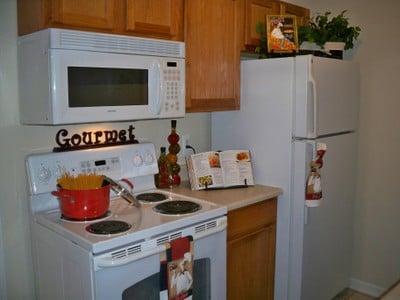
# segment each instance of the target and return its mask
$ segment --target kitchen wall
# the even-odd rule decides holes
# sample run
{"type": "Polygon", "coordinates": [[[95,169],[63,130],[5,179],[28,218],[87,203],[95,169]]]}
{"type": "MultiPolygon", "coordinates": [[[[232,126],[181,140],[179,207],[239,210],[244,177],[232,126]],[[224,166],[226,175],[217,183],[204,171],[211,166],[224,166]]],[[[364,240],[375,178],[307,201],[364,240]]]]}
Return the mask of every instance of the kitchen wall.
{"type": "MultiPolygon", "coordinates": [[[[0,249],[0,299],[5,296],[1,281],[4,269],[6,277],[6,287],[9,299],[33,299],[33,274],[30,250],[29,215],[27,198],[24,159],[25,155],[34,150],[50,149],[55,145],[54,138],[60,127],[42,126],[23,126],[19,124],[18,102],[17,53],[17,27],[16,0],[0,0],[0,218],[3,237],[0,230],[0,242],[2,237],[5,257],[5,268],[2,267],[2,249],[0,249]]],[[[182,134],[190,134],[190,144],[199,151],[209,150],[210,144],[210,114],[189,114],[186,118],[178,120],[178,132],[182,134]]],[[[168,144],[164,141],[170,130],[170,120],[159,120],[157,121],[142,121],[134,123],[136,136],[143,138],[155,143],[157,147],[168,144]]],[[[110,128],[120,129],[125,128],[132,123],[113,123],[111,124],[102,124],[75,126],[65,126],[68,130],[80,132],[85,129],[110,128]]]]}
{"type": "Polygon", "coordinates": [[[324,12],[328,10],[337,14],[346,9],[351,23],[360,25],[362,29],[358,50],[346,54],[360,63],[361,75],[361,93],[359,135],[358,168],[358,179],[355,221],[355,235],[353,257],[353,275],[352,286],[376,295],[400,278],[400,240],[397,235],[400,225],[399,177],[400,163],[399,155],[400,151],[400,120],[399,116],[400,108],[399,94],[400,78],[400,35],[398,31],[400,27],[400,1],[396,0],[369,1],[361,0],[297,0],[292,2],[311,8],[312,12],[324,12]]]}

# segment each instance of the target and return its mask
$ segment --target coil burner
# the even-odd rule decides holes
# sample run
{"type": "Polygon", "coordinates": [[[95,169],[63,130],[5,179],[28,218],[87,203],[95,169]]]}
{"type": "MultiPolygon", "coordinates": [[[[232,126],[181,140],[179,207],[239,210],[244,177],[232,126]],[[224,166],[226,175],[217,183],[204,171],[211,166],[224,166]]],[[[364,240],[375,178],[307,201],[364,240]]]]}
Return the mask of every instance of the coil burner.
{"type": "Polygon", "coordinates": [[[86,230],[91,233],[94,234],[104,235],[121,233],[129,230],[129,229],[133,226],[125,222],[115,220],[112,220],[108,221],[104,221],[98,222],[91,224],[86,227],[86,230]]]}
{"type": "Polygon", "coordinates": [[[163,194],[159,193],[141,193],[143,194],[136,195],[136,199],[145,202],[153,203],[155,202],[159,202],[167,199],[167,196],[163,194]]]}
{"type": "Polygon", "coordinates": [[[153,210],[161,214],[172,215],[179,215],[193,213],[201,209],[201,205],[191,201],[181,200],[172,200],[174,201],[169,201],[161,203],[157,205],[153,208],[153,210]]]}

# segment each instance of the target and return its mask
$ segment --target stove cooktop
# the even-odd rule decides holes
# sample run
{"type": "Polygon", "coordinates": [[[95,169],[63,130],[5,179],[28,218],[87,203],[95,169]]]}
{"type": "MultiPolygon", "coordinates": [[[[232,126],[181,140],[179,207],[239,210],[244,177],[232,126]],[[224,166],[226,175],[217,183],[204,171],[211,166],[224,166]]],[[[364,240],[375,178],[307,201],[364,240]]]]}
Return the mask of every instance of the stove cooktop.
{"type": "Polygon", "coordinates": [[[44,226],[70,240],[95,254],[130,243],[156,236],[171,231],[191,225],[226,214],[227,209],[218,205],[195,198],[188,197],[160,190],[151,190],[150,193],[159,193],[164,195],[166,199],[161,202],[155,203],[148,203],[142,204],[140,208],[129,205],[126,201],[121,198],[112,198],[110,205],[110,214],[104,221],[121,221],[130,225],[130,228],[123,232],[119,233],[113,231],[109,233],[95,234],[90,232],[86,229],[89,225],[103,222],[103,220],[76,222],[72,222],[67,220],[63,220],[59,210],[55,210],[37,213],[35,215],[35,221],[44,226]],[[199,210],[186,214],[170,215],[157,213],[154,209],[157,205],[164,204],[170,206],[177,201],[180,202],[188,202],[195,203],[190,207],[195,207],[199,210]]]}

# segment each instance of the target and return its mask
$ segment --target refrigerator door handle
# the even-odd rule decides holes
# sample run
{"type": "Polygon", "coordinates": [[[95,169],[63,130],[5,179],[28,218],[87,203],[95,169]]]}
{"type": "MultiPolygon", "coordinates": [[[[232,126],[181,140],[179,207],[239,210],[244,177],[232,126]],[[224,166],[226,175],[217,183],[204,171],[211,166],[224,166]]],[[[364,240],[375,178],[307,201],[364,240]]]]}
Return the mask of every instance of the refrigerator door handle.
{"type": "Polygon", "coordinates": [[[311,86],[312,98],[311,96],[312,102],[313,114],[312,119],[313,117],[313,124],[312,137],[317,137],[317,116],[318,110],[317,103],[317,94],[316,83],[313,77],[312,78],[312,74],[309,74],[309,82],[311,86]]]}

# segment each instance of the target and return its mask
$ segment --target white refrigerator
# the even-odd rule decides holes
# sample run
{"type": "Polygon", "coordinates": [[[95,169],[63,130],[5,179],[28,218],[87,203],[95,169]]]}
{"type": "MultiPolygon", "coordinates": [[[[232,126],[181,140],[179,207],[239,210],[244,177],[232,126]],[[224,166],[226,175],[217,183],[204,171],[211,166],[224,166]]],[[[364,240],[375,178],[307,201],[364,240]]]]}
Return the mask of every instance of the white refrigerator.
{"type": "Polygon", "coordinates": [[[247,149],[251,151],[255,183],[282,187],[284,192],[278,201],[275,295],[275,300],[329,300],[349,285],[351,273],[351,263],[353,235],[353,205],[355,194],[355,183],[359,88],[359,69],[357,64],[353,62],[323,58],[308,55],[296,57],[241,61],[241,111],[212,113],[212,150],[247,149]],[[311,208],[305,207],[305,188],[310,162],[315,156],[316,146],[319,142],[326,143],[327,149],[321,174],[323,199],[319,207],[311,208]]]}

